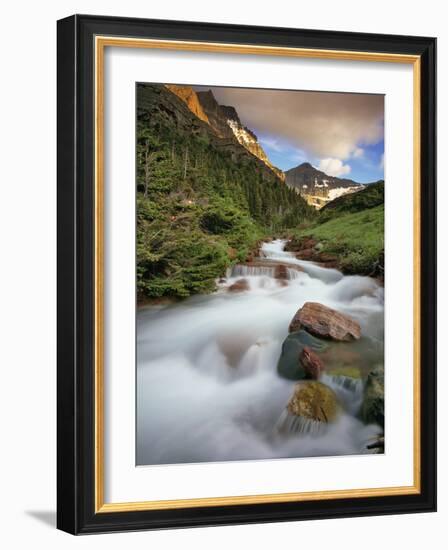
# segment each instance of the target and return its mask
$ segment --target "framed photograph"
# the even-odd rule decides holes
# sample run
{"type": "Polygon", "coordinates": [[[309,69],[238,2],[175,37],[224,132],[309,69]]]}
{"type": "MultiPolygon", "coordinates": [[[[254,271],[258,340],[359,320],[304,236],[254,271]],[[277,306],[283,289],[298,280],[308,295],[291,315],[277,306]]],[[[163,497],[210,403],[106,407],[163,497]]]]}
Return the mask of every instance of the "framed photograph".
{"type": "Polygon", "coordinates": [[[436,429],[435,38],[431,38],[75,15],[58,21],[58,527],[72,534],[434,511],[436,506],[436,429]]]}

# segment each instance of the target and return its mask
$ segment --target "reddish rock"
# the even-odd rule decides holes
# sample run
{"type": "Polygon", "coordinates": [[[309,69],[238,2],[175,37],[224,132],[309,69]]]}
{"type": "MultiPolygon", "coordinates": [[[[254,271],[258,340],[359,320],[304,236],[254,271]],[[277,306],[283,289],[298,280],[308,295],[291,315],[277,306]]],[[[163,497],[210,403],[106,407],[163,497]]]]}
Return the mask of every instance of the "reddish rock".
{"type": "Polygon", "coordinates": [[[317,241],[314,238],[310,237],[304,237],[300,242],[301,247],[304,248],[313,248],[317,245],[317,241]]]}
{"type": "Polygon", "coordinates": [[[294,252],[298,252],[303,251],[308,249],[312,249],[317,245],[317,241],[311,237],[303,237],[297,240],[293,238],[286,243],[285,248],[286,251],[294,252]]]}
{"type": "Polygon", "coordinates": [[[324,369],[324,366],[322,362],[315,352],[310,348],[308,346],[304,346],[301,353],[299,357],[299,361],[304,369],[307,379],[318,380],[324,369]]]}
{"type": "Polygon", "coordinates": [[[289,327],[289,332],[295,332],[301,329],[304,329],[311,334],[318,337],[340,341],[349,341],[355,339],[359,339],[361,335],[360,325],[350,317],[337,311],[318,303],[308,302],[294,315],[289,327]]]}
{"type": "Polygon", "coordinates": [[[333,255],[326,253],[319,253],[316,257],[316,261],[320,263],[323,267],[332,268],[338,268],[339,266],[339,261],[337,257],[333,255]]]}
{"type": "Polygon", "coordinates": [[[318,263],[323,267],[332,268],[339,268],[339,262],[337,257],[333,255],[327,253],[323,253],[318,251],[313,248],[307,248],[296,253],[297,258],[302,260],[311,261],[318,263]]]}
{"type": "Polygon", "coordinates": [[[299,259],[310,261],[313,261],[318,255],[315,250],[311,248],[307,248],[307,249],[302,250],[297,253],[296,256],[299,259]]]}
{"type": "Polygon", "coordinates": [[[281,264],[279,264],[275,266],[274,278],[279,279],[285,280],[288,279],[288,269],[285,265],[281,264]]]}
{"type": "Polygon", "coordinates": [[[228,291],[231,292],[241,292],[249,290],[250,286],[248,280],[243,278],[242,279],[238,279],[235,283],[228,287],[228,291]]]}

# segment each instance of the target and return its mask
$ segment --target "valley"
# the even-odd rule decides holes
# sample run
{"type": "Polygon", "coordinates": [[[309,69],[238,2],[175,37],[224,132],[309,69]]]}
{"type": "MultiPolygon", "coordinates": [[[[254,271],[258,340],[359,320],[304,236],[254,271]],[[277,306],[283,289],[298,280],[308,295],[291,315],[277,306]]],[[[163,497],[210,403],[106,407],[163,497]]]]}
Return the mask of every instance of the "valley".
{"type": "Polygon", "coordinates": [[[259,139],[233,105],[220,104],[212,91],[182,85],[138,84],[136,138],[137,194],[136,269],[137,275],[136,464],[155,465],[248,460],[300,458],[384,453],[384,180],[366,184],[326,174],[305,161],[283,172],[270,158],[269,140],[259,139]]]}
{"type": "Polygon", "coordinates": [[[364,185],[350,180],[328,176],[306,162],[284,173],[270,162],[257,137],[249,128],[243,126],[235,107],[219,105],[211,91],[197,92],[189,86],[140,84],[137,89],[137,293],[139,304],[162,298],[179,299],[201,292],[211,292],[216,289],[216,280],[224,275],[228,267],[239,261],[249,259],[258,252],[259,243],[266,239],[286,236],[294,241],[304,236],[314,236],[317,244],[341,268],[351,273],[369,274],[370,267],[381,261],[383,253],[382,230],[384,193],[375,204],[374,212],[369,201],[357,201],[357,212],[366,209],[366,215],[353,216],[353,209],[344,210],[343,204],[351,204],[350,197],[366,197],[382,183],[364,185]],[[371,236],[364,244],[362,240],[365,231],[371,236]]]}

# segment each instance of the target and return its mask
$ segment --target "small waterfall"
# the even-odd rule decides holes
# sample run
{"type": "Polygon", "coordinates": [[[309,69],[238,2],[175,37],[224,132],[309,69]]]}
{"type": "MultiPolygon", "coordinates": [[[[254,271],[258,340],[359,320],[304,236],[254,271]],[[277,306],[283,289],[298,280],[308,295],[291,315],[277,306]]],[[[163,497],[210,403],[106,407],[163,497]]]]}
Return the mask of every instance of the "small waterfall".
{"type": "Polygon", "coordinates": [[[288,280],[292,280],[300,278],[303,275],[301,271],[293,268],[287,268],[287,278],[288,280]]]}
{"type": "Polygon", "coordinates": [[[327,375],[329,379],[328,385],[333,386],[338,386],[350,392],[357,394],[362,392],[363,388],[363,383],[361,379],[353,378],[348,376],[340,375],[327,375]]]}
{"type": "Polygon", "coordinates": [[[276,424],[276,429],[279,433],[288,434],[295,434],[316,436],[322,434],[327,428],[327,424],[323,422],[291,414],[285,409],[280,416],[276,424]]]}
{"type": "Polygon", "coordinates": [[[251,265],[237,264],[231,269],[230,276],[231,278],[254,276],[261,276],[273,278],[292,280],[300,278],[302,274],[300,270],[293,268],[287,267],[282,264],[277,264],[273,263],[272,267],[264,265],[251,265]],[[280,272],[281,276],[279,276],[279,268],[284,272],[280,272]]]}
{"type": "Polygon", "coordinates": [[[237,264],[232,268],[231,277],[261,276],[264,276],[274,278],[275,276],[275,266],[271,267],[261,266],[245,265],[237,264]]]}
{"type": "Polygon", "coordinates": [[[345,408],[350,414],[356,415],[358,412],[361,406],[363,398],[363,391],[364,385],[362,379],[341,375],[322,374],[321,381],[330,387],[334,391],[345,408]]]}

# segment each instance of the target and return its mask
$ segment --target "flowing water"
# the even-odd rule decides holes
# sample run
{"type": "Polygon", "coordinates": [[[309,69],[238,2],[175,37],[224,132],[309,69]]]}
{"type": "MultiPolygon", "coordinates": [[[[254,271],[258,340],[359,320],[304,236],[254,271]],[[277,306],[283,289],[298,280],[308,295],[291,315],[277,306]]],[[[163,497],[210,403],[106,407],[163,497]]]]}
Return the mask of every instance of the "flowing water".
{"type": "Polygon", "coordinates": [[[355,454],[364,453],[368,442],[381,430],[375,425],[366,426],[356,418],[362,399],[363,381],[332,373],[332,366],[354,362],[366,374],[373,365],[383,360],[383,289],[374,279],[358,276],[343,276],[338,270],[323,268],[311,262],[298,260],[284,249],[285,241],[277,240],[262,245],[263,266],[235,266],[215,294],[193,297],[175,305],[146,307],[138,311],[137,327],[137,465],[355,454]],[[325,357],[326,372],[320,380],[334,390],[345,410],[332,425],[288,418],[285,408],[293,392],[295,382],[280,378],[276,368],[282,344],[288,333],[288,326],[296,311],[307,301],[319,302],[349,315],[360,323],[363,337],[358,342],[332,345],[325,357]],[[249,289],[240,293],[229,292],[228,287],[243,277],[249,282],[249,289]],[[278,261],[289,266],[286,281],[275,279],[275,265],[278,261]]]}

